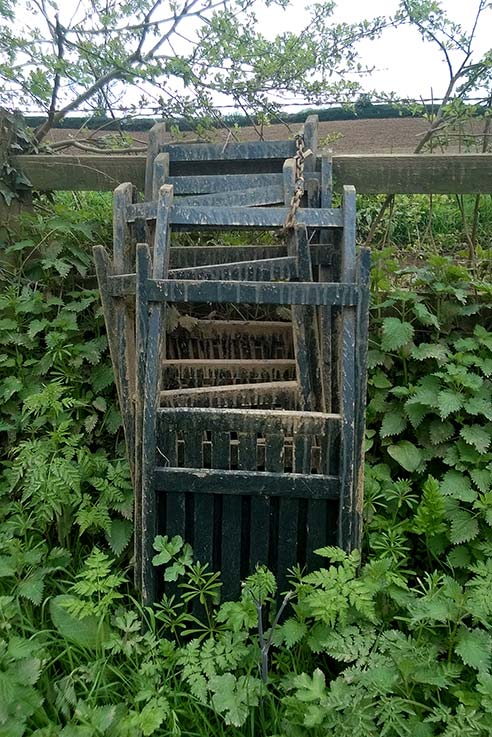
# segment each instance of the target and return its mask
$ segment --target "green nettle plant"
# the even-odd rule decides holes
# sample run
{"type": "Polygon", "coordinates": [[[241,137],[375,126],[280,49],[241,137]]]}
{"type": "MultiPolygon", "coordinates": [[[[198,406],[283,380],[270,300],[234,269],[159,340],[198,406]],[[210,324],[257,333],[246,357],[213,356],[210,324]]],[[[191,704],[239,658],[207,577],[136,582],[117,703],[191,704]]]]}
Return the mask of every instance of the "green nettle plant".
{"type": "MultiPolygon", "coordinates": [[[[92,275],[87,245],[98,234],[81,198],[82,216],[65,199],[48,206],[45,219],[29,218],[23,238],[7,250],[8,287],[0,295],[0,427],[3,452],[0,471],[0,737],[125,737],[197,735],[259,735],[271,737],[488,737],[492,732],[492,358],[491,283],[473,281],[466,269],[439,255],[422,266],[402,269],[384,253],[374,260],[367,429],[365,537],[363,550],[347,554],[334,546],[318,550],[319,570],[290,570],[288,592],[279,592],[273,573],[260,566],[244,583],[239,601],[221,602],[221,575],[194,558],[192,548],[178,537],[156,537],[154,562],[162,578],[163,596],[154,608],[142,608],[130,582],[131,488],[97,293],[86,282],[92,275]]],[[[105,213],[105,203],[96,201],[97,213],[105,213]]]]}

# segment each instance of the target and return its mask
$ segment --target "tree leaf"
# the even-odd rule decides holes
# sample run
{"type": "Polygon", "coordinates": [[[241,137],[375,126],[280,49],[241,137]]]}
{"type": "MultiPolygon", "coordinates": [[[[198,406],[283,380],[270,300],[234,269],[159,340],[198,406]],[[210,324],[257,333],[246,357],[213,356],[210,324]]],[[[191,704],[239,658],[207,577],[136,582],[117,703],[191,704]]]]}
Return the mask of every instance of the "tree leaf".
{"type": "Polygon", "coordinates": [[[423,458],[422,451],[412,443],[408,441],[401,441],[397,444],[391,445],[388,448],[389,455],[406,470],[409,472],[414,472],[421,465],[423,458]]]}

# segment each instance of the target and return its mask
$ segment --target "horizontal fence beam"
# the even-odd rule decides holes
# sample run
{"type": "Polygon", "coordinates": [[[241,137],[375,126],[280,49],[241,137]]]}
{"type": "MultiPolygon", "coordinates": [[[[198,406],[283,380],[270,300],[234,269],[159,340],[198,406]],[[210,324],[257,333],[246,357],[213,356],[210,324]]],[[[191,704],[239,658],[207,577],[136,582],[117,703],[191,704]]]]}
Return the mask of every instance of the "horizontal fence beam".
{"type": "MultiPolygon", "coordinates": [[[[360,194],[440,194],[492,193],[492,154],[454,154],[416,155],[409,154],[367,155],[354,155],[333,156],[333,170],[336,190],[344,184],[353,184],[360,194]]],[[[141,155],[123,155],[87,155],[83,156],[63,155],[24,155],[13,157],[13,165],[27,176],[37,191],[64,190],[112,191],[119,183],[130,181],[141,191],[144,187],[146,157],[141,155]]],[[[179,169],[175,168],[173,174],[180,174],[179,169]]]]}

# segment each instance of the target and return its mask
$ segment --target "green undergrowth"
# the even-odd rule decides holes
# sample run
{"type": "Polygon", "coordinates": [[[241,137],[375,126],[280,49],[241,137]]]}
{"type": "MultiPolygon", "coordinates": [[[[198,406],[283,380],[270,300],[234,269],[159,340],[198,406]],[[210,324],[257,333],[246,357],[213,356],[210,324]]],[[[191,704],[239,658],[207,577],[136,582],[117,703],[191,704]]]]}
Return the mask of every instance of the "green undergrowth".
{"type": "Polygon", "coordinates": [[[486,737],[492,733],[492,283],[437,252],[402,269],[390,250],[375,250],[370,337],[364,550],[347,555],[337,548],[319,549],[319,571],[291,571],[288,592],[277,592],[273,575],[261,568],[246,581],[239,601],[220,603],[220,576],[204,568],[181,539],[156,538],[154,559],[174,592],[152,609],[141,608],[131,584],[131,489],[98,295],[91,282],[90,244],[108,236],[88,204],[83,216],[61,200],[27,225],[21,239],[8,246],[0,303],[0,425],[2,449],[0,488],[0,737],[139,737],[143,735],[254,735],[258,737],[486,737]]]}

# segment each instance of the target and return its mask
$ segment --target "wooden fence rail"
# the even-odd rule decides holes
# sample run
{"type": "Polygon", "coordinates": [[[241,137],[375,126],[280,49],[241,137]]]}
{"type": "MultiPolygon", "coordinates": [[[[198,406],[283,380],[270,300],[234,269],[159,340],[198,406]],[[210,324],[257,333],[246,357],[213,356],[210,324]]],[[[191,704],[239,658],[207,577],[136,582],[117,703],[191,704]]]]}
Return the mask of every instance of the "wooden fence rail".
{"type": "MultiPolygon", "coordinates": [[[[361,194],[456,194],[492,193],[492,154],[374,155],[356,155],[333,156],[333,171],[336,189],[348,181],[361,194]]],[[[29,178],[35,190],[41,191],[60,190],[112,191],[119,183],[131,181],[140,190],[144,190],[146,157],[142,155],[120,155],[22,155],[14,158],[13,164],[29,178]]],[[[182,164],[176,162],[173,174],[178,175],[188,173],[189,161],[182,164]]]]}

